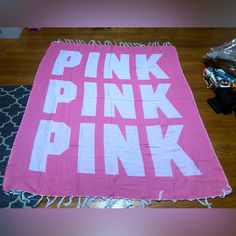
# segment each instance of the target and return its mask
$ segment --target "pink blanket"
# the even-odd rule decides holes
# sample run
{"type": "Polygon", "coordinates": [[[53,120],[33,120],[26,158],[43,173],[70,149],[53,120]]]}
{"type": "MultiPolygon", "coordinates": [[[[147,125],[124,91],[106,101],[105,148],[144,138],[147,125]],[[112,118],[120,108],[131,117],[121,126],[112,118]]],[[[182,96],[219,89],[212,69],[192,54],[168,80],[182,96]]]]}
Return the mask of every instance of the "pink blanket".
{"type": "Polygon", "coordinates": [[[171,46],[153,46],[141,47],[88,45],[52,42],[39,67],[23,119],[13,146],[4,181],[4,190],[21,190],[37,194],[51,196],[95,196],[140,199],[187,200],[220,196],[224,196],[230,192],[229,185],[211,144],[196,107],[193,96],[181,69],[175,47],[171,46]]]}

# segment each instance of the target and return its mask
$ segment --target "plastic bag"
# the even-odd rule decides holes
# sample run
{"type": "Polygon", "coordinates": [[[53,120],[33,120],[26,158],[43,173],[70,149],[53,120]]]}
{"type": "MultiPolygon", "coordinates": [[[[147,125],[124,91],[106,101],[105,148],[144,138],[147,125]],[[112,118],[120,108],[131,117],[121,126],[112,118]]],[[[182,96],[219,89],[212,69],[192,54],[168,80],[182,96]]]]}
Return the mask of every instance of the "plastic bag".
{"type": "Polygon", "coordinates": [[[203,71],[203,76],[208,88],[212,89],[215,93],[215,97],[207,100],[208,103],[213,109],[216,113],[220,113],[227,114],[232,112],[232,111],[236,113],[236,39],[234,39],[225,43],[220,46],[212,48],[210,50],[202,59],[202,61],[206,66],[203,71]]]}
{"type": "Polygon", "coordinates": [[[207,54],[208,57],[213,58],[219,58],[230,61],[235,62],[236,62],[236,39],[234,39],[230,41],[223,44],[223,45],[213,48],[210,49],[212,50],[208,53],[207,54]]]}
{"type": "Polygon", "coordinates": [[[203,63],[207,66],[211,66],[218,69],[222,69],[228,73],[232,74],[231,75],[236,77],[236,39],[234,39],[221,45],[217,47],[211,48],[209,52],[202,58],[203,63]],[[230,71],[232,72],[234,73],[230,73],[230,71]]]}

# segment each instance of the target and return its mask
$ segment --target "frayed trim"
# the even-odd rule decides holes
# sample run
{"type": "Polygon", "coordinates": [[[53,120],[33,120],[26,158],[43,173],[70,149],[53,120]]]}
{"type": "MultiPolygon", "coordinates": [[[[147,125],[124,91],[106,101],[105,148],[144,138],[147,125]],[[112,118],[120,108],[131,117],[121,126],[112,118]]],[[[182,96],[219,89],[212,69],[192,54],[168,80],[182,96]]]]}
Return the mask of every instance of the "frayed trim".
{"type": "Polygon", "coordinates": [[[82,208],[86,208],[90,206],[91,206],[92,202],[96,200],[96,197],[86,197],[83,202],[82,208]]]}
{"type": "Polygon", "coordinates": [[[135,200],[125,199],[123,201],[123,208],[133,208],[135,205],[135,200]]]}
{"type": "MultiPolygon", "coordinates": [[[[34,208],[38,206],[42,201],[42,200],[46,198],[46,203],[44,207],[47,208],[52,207],[60,208],[64,206],[66,207],[71,206],[76,203],[75,208],[87,208],[92,207],[93,203],[98,200],[102,200],[101,205],[104,206],[100,208],[130,208],[139,207],[144,208],[151,205],[152,200],[135,200],[124,198],[100,197],[77,197],[73,196],[67,197],[61,197],[53,196],[55,197],[43,196],[33,194],[26,196],[27,192],[22,191],[18,190],[12,190],[4,194],[8,195],[12,194],[12,195],[18,196],[17,199],[10,203],[8,207],[11,208],[12,205],[18,201],[22,202],[24,208],[34,208]],[[28,206],[32,198],[37,196],[41,197],[39,198],[33,206],[28,206]]],[[[227,189],[222,190],[222,194],[218,196],[213,196],[194,199],[179,199],[178,201],[193,201],[197,200],[201,205],[212,209],[212,203],[207,202],[209,199],[218,198],[216,197],[224,198],[228,195],[232,193],[232,188],[229,186],[227,186],[227,189]]],[[[156,201],[160,202],[161,201],[171,201],[175,203],[177,202],[177,199],[165,199],[164,194],[164,190],[161,190],[159,193],[156,201]]]]}
{"type": "Polygon", "coordinates": [[[64,203],[65,197],[62,197],[58,203],[56,207],[59,208],[60,208],[63,203],[64,207],[65,205],[66,207],[71,205],[73,201],[73,196],[71,196],[70,198],[69,196],[69,201],[67,202],[65,201],[64,203]]]}
{"type": "Polygon", "coordinates": [[[222,190],[223,194],[223,195],[219,197],[224,198],[226,198],[224,197],[232,193],[232,187],[228,185],[227,187],[229,188],[226,190],[222,190]]]}
{"type": "Polygon", "coordinates": [[[144,206],[150,206],[152,201],[150,200],[141,200],[141,207],[144,208],[146,207],[144,206]]]}
{"type": "MultiPolygon", "coordinates": [[[[125,199],[112,198],[98,197],[71,197],[70,196],[69,201],[65,201],[65,198],[67,197],[53,197],[51,200],[50,197],[46,197],[47,201],[45,208],[48,208],[53,206],[57,208],[60,208],[64,206],[69,206],[76,202],[77,200],[76,208],[87,208],[91,207],[94,202],[94,201],[101,200],[104,206],[101,208],[117,208],[118,202],[121,201],[122,201],[122,205],[121,203],[118,204],[123,206],[121,207],[124,208],[133,208],[135,205],[135,200],[125,199]],[[59,199],[58,203],[54,203],[58,200],[59,199]],[[74,202],[72,201],[75,200],[74,202]]],[[[144,207],[144,205],[150,205],[151,203],[151,201],[147,200],[141,200],[142,207],[144,207]]]]}
{"type": "Polygon", "coordinates": [[[171,46],[173,45],[169,42],[162,42],[164,43],[156,42],[141,43],[135,42],[121,42],[111,41],[107,40],[102,42],[99,40],[91,40],[87,42],[83,41],[85,40],[75,39],[59,39],[56,41],[53,42],[56,43],[66,43],[75,44],[92,45],[109,46],[122,46],[135,47],[139,47],[156,46],[154,47],[163,46],[171,46]]]}
{"type": "MultiPolygon", "coordinates": [[[[212,208],[212,203],[209,203],[208,200],[211,199],[218,198],[216,197],[224,198],[228,195],[232,193],[232,187],[228,185],[227,184],[227,189],[222,190],[222,195],[206,197],[205,198],[204,196],[202,201],[201,198],[189,199],[183,199],[175,200],[177,199],[172,199],[170,200],[174,203],[176,203],[178,201],[193,201],[197,200],[200,204],[209,208],[212,208]]],[[[159,195],[157,200],[158,202],[163,201],[169,201],[170,199],[165,199],[163,196],[164,191],[162,189],[159,193],[159,195]]]]}
{"type": "Polygon", "coordinates": [[[162,197],[162,196],[164,192],[162,189],[159,193],[158,201],[161,201],[162,197]]]}
{"type": "Polygon", "coordinates": [[[120,199],[109,198],[107,201],[105,198],[105,200],[107,203],[105,207],[106,208],[112,208],[119,200],[120,199]]]}
{"type": "Polygon", "coordinates": [[[212,205],[212,204],[208,202],[207,198],[205,198],[204,201],[203,201],[199,199],[197,199],[200,204],[204,206],[207,206],[209,208],[213,208],[211,207],[212,205]]]}
{"type": "Polygon", "coordinates": [[[47,208],[53,204],[57,199],[57,197],[55,197],[51,200],[48,196],[46,197],[47,201],[47,205],[46,203],[45,208],[47,208]]]}

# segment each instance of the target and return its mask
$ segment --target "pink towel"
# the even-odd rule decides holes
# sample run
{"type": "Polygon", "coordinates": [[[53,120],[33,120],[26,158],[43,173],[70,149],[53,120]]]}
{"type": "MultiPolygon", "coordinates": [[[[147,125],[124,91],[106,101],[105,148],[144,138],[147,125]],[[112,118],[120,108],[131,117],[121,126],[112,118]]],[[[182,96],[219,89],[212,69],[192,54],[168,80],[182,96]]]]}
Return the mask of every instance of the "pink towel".
{"type": "Polygon", "coordinates": [[[140,199],[177,200],[189,200],[222,196],[230,193],[231,189],[209,139],[200,117],[192,94],[183,74],[175,47],[171,46],[152,46],[138,47],[85,45],[77,43],[52,42],[39,67],[23,119],[13,146],[4,181],[4,191],[21,190],[36,194],[51,196],[94,196],[140,199]]]}

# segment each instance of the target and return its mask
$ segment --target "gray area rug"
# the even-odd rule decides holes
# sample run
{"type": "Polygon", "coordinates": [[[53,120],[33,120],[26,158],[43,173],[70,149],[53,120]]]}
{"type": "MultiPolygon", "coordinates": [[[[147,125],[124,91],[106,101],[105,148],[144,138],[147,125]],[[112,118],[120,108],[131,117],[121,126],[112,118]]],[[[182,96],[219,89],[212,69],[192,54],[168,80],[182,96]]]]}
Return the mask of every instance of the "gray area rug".
{"type": "Polygon", "coordinates": [[[0,208],[32,208],[37,206],[40,201],[40,196],[30,194],[25,192],[17,191],[13,191],[10,193],[5,193],[2,188],[5,171],[11,150],[13,143],[21,121],[23,116],[29,95],[31,90],[31,86],[1,86],[0,89],[0,208]]]}

